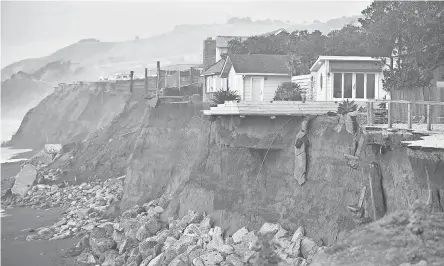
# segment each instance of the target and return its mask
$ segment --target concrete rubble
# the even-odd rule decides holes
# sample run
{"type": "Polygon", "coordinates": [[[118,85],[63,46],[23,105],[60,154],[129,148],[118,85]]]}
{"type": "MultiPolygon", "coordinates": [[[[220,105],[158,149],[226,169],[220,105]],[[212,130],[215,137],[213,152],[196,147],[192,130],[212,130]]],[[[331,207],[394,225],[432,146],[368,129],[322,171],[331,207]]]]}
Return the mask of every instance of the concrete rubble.
{"type": "Polygon", "coordinates": [[[146,266],[167,265],[231,265],[238,266],[252,264],[258,257],[258,235],[270,233],[274,235],[273,242],[280,244],[275,251],[283,260],[278,265],[307,265],[319,248],[314,241],[304,236],[304,231],[302,226],[292,235],[279,224],[265,223],[257,233],[244,227],[240,229],[231,236],[224,237],[224,231],[219,227],[214,225],[209,216],[191,211],[180,219],[174,220],[163,215],[165,206],[160,199],[147,203],[142,206],[135,206],[121,214],[119,206],[123,193],[124,176],[118,178],[64,187],[53,185],[36,184],[23,196],[10,201],[10,205],[38,208],[64,207],[66,209],[60,220],[52,225],[28,230],[31,234],[26,237],[26,241],[54,241],[67,238],[76,237],[81,240],[73,247],[63,252],[65,257],[76,257],[78,263],[89,265],[142,265],[146,266]]]}
{"type": "MultiPolygon", "coordinates": [[[[238,266],[252,264],[259,258],[258,243],[258,233],[241,228],[231,236],[223,237],[223,230],[217,226],[211,226],[212,222],[209,216],[190,211],[183,217],[177,220],[166,219],[163,215],[163,208],[157,205],[158,201],[153,201],[142,206],[136,206],[126,211],[112,222],[105,222],[88,231],[77,245],[66,252],[67,256],[77,256],[78,262],[90,261],[99,265],[126,265],[147,266],[168,265],[172,266],[183,265],[207,266],[216,265],[229,265],[238,266]]],[[[304,231],[301,226],[294,235],[290,234],[278,224],[265,223],[261,230],[262,234],[270,233],[274,235],[272,241],[278,244],[275,251],[282,260],[278,265],[308,265],[314,254],[321,248],[316,245],[314,241],[304,236],[304,231]]]]}

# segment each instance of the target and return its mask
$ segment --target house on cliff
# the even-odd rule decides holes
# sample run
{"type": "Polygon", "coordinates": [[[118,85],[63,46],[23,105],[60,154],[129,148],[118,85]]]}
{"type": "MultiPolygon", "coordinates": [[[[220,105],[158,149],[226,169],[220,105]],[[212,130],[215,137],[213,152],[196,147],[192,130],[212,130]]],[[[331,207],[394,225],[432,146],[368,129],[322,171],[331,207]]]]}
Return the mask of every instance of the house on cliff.
{"type": "Polygon", "coordinates": [[[227,58],[222,70],[223,78],[226,74],[227,81],[227,85],[230,90],[235,91],[240,95],[242,101],[269,101],[273,100],[276,90],[283,82],[287,82],[291,80],[291,73],[287,65],[288,57],[284,55],[254,54],[245,55],[237,54],[232,54],[227,56],[227,58]]]}
{"type": "MultiPolygon", "coordinates": [[[[205,70],[207,69],[217,62],[222,59],[223,55],[229,53],[228,49],[230,41],[235,40],[244,41],[251,36],[217,36],[214,39],[210,37],[205,40],[203,44],[203,65],[205,70]]],[[[276,30],[257,35],[258,36],[263,37],[276,36],[280,34],[288,34],[288,31],[282,28],[276,30]]]]}
{"type": "Polygon", "coordinates": [[[206,102],[211,101],[215,92],[221,90],[227,90],[228,86],[228,75],[227,71],[230,69],[227,66],[225,69],[225,73],[222,72],[226,61],[224,57],[217,62],[209,67],[206,71],[203,72],[202,76],[204,77],[203,96],[203,101],[206,102]]]}
{"type": "Polygon", "coordinates": [[[320,101],[340,101],[347,99],[358,101],[362,101],[368,99],[383,99],[388,94],[383,88],[383,65],[380,58],[369,57],[365,56],[320,56],[310,69],[311,74],[292,77],[292,81],[300,85],[305,92],[307,100],[320,101]]]}

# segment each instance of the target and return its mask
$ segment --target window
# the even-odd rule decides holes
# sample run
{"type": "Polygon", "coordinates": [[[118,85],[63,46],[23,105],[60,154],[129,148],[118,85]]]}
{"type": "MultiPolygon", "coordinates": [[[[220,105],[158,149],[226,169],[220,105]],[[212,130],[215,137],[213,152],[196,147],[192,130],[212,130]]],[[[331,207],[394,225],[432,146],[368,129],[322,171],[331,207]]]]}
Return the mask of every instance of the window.
{"type": "Polygon", "coordinates": [[[353,74],[351,73],[344,73],[344,98],[352,98],[352,94],[353,78],[353,74]]]}
{"type": "Polygon", "coordinates": [[[374,99],[376,96],[377,82],[375,73],[333,73],[333,98],[338,99],[344,98],[347,99],[374,99]]]}
{"type": "Polygon", "coordinates": [[[375,74],[367,74],[367,85],[366,83],[367,91],[367,99],[374,99],[375,97],[375,74]]]}
{"type": "Polygon", "coordinates": [[[212,82],[213,80],[211,76],[207,78],[207,92],[212,92],[212,88],[213,86],[212,82]]]}
{"type": "Polygon", "coordinates": [[[336,98],[342,98],[342,73],[334,73],[334,90],[333,97],[336,98]]]}

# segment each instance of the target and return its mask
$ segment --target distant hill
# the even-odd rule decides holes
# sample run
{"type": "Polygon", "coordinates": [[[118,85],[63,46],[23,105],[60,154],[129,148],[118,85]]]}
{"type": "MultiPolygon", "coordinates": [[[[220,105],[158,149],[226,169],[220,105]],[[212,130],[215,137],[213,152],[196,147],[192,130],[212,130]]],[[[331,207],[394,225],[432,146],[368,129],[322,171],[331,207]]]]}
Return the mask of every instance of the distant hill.
{"type": "Polygon", "coordinates": [[[53,92],[53,87],[50,83],[36,79],[31,75],[20,71],[1,83],[1,116],[2,120],[21,120],[28,110],[34,107],[45,97],[53,92]]]}
{"type": "Polygon", "coordinates": [[[245,36],[256,35],[275,30],[279,28],[284,28],[289,31],[306,29],[310,31],[318,29],[324,33],[341,28],[346,24],[356,22],[358,16],[353,17],[344,17],[327,21],[296,25],[274,20],[268,20],[252,21],[248,19],[232,18],[225,24],[197,25],[180,25],[168,32],[148,38],[119,42],[103,42],[93,39],[85,39],[57,51],[45,57],[22,60],[7,66],[2,71],[2,81],[20,71],[28,73],[34,73],[49,63],[60,60],[70,61],[72,65],[82,69],[84,73],[78,73],[73,79],[84,79],[95,78],[101,75],[110,75],[116,72],[126,72],[133,70],[142,75],[144,67],[155,68],[155,61],[159,60],[163,66],[171,64],[186,63],[201,63],[203,41],[208,37],[214,37],[218,35],[240,35],[245,36]],[[96,76],[91,76],[93,72],[96,76]]]}

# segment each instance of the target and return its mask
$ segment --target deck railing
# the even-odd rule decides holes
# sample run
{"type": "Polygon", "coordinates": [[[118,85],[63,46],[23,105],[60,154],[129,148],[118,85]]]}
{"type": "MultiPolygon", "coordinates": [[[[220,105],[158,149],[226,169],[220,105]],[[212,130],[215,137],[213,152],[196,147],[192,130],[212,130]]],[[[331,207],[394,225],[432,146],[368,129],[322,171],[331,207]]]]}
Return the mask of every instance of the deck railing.
{"type": "Polygon", "coordinates": [[[413,106],[416,105],[425,106],[424,111],[420,108],[416,108],[416,112],[417,114],[419,109],[419,112],[426,121],[427,127],[428,132],[432,130],[432,124],[435,122],[435,124],[444,124],[444,121],[433,121],[433,117],[441,119],[444,119],[444,102],[428,101],[418,101],[396,100],[367,100],[367,122],[368,126],[373,126],[375,117],[375,104],[385,103],[387,111],[387,120],[388,128],[392,128],[395,121],[394,118],[394,105],[401,105],[408,108],[398,108],[398,111],[401,110],[397,118],[400,122],[407,123],[408,129],[412,129],[413,113],[413,106]],[[405,116],[407,121],[401,121],[405,116]],[[433,115],[434,111],[438,114],[433,115]]]}

